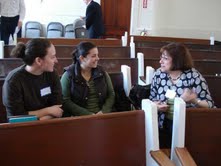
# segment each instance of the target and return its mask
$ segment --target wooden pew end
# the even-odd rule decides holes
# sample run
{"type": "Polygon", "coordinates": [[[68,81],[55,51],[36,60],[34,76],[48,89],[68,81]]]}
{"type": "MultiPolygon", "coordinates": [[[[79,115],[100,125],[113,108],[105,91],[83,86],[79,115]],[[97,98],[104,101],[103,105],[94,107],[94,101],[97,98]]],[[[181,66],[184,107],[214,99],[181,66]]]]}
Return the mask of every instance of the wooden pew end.
{"type": "Polygon", "coordinates": [[[182,165],[183,166],[197,166],[197,165],[188,151],[187,148],[183,147],[185,148],[176,147],[175,150],[177,156],[179,160],[182,165]]]}
{"type": "Polygon", "coordinates": [[[150,151],[151,156],[156,162],[158,164],[161,166],[175,166],[174,162],[170,160],[168,156],[161,150],[156,150],[158,151],[150,151]]]}

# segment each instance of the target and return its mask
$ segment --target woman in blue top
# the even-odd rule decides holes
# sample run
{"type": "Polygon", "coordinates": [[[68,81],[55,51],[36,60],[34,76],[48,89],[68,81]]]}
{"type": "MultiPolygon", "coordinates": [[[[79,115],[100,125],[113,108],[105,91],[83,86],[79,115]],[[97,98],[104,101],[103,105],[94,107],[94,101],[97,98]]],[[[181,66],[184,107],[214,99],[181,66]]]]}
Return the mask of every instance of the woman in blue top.
{"type": "Polygon", "coordinates": [[[158,107],[158,111],[165,111],[167,108],[165,104],[161,104],[167,100],[165,95],[168,90],[174,91],[177,97],[181,97],[187,103],[187,107],[210,107],[210,108],[214,107],[214,103],[211,97],[206,80],[204,78],[194,67],[193,69],[193,63],[192,58],[189,51],[183,44],[179,43],[171,43],[161,48],[161,52],[162,54],[160,58],[160,68],[156,70],[152,82],[150,95],[150,99],[156,102],[158,107]]]}
{"type": "MultiPolygon", "coordinates": [[[[159,113],[159,126],[162,130],[163,127],[169,135],[168,137],[163,140],[168,139],[167,143],[171,141],[172,128],[173,112],[173,107],[169,106],[169,104],[173,104],[174,101],[168,100],[166,93],[174,94],[174,97],[181,97],[186,103],[186,107],[196,107],[198,108],[203,107],[207,107],[211,108],[215,107],[209,91],[207,82],[201,74],[193,67],[193,63],[191,55],[189,51],[186,46],[180,43],[171,43],[161,48],[160,50],[162,54],[160,58],[160,68],[156,70],[152,81],[150,95],[150,100],[154,101],[157,105],[159,113]]],[[[165,146],[161,144],[161,148],[170,147],[170,144],[165,146]]],[[[160,143],[161,141],[161,137],[160,135],[160,143]]]]}

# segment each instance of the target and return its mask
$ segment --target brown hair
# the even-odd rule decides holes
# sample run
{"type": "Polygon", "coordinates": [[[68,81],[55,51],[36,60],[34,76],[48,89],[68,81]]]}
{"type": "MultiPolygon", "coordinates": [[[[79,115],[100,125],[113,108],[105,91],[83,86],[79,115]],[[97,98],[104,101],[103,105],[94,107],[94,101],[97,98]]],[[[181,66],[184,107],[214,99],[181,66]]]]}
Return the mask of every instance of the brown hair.
{"type": "Polygon", "coordinates": [[[26,65],[32,65],[37,57],[44,58],[47,54],[47,49],[51,46],[51,42],[47,39],[40,39],[35,38],[37,39],[32,39],[27,42],[26,44],[22,43],[21,42],[17,43],[16,47],[14,48],[13,49],[10,56],[23,59],[26,65]]]}
{"type": "Polygon", "coordinates": [[[184,71],[190,69],[194,66],[193,64],[192,57],[188,49],[184,44],[180,43],[171,43],[167,45],[162,47],[160,50],[160,51],[162,54],[165,50],[172,59],[172,66],[171,71],[178,70],[184,71]]]}

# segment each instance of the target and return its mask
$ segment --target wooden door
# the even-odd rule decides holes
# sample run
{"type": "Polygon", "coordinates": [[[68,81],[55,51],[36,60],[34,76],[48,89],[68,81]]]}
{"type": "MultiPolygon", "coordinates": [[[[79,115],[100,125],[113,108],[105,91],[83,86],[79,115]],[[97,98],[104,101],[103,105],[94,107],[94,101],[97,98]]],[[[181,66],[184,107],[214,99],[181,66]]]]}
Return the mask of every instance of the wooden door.
{"type": "Polygon", "coordinates": [[[131,9],[131,0],[101,0],[101,4],[103,16],[103,19],[105,27],[105,36],[103,37],[112,37],[121,38],[125,31],[127,31],[129,35],[130,27],[131,9]]]}

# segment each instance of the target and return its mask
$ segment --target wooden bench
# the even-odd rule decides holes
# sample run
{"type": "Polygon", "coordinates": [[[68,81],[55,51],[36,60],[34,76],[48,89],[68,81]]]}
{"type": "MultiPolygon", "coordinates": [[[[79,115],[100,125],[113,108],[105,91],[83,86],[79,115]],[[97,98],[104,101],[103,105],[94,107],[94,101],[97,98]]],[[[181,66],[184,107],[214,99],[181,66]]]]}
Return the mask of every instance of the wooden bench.
{"type": "MultiPolygon", "coordinates": [[[[130,58],[130,47],[115,46],[111,46],[101,45],[102,46],[98,46],[99,52],[99,57],[102,58],[110,58],[108,57],[115,58],[130,58]]],[[[221,60],[221,50],[201,49],[202,48],[196,49],[191,49],[190,47],[190,52],[194,60],[203,60],[207,59],[216,60],[221,60]]],[[[145,58],[159,58],[161,54],[160,52],[160,48],[152,46],[148,46],[150,47],[136,47],[135,50],[136,53],[141,52],[145,55],[145,58]]],[[[59,58],[70,58],[72,57],[71,53],[72,53],[76,46],[77,45],[55,45],[57,56],[59,58]]],[[[5,46],[4,49],[4,56],[5,58],[9,58],[10,56],[11,49],[15,47],[13,46],[5,46]]]]}
{"type": "MultiPolygon", "coordinates": [[[[132,77],[133,75],[132,82],[133,84],[137,83],[137,75],[138,69],[137,64],[137,60],[136,58],[132,59],[128,58],[102,58],[99,60],[99,64],[108,72],[120,72],[121,70],[121,65],[127,65],[131,67],[132,69],[132,77]]],[[[23,62],[21,59],[17,58],[3,58],[5,59],[0,59],[0,77],[6,77],[9,72],[13,69],[23,64],[23,62]]],[[[58,65],[57,63],[55,67],[57,70],[59,75],[62,75],[64,71],[64,67],[71,65],[73,61],[72,58],[58,58],[58,65]]]]}
{"type": "Polygon", "coordinates": [[[158,151],[151,151],[150,153],[153,158],[157,163],[159,166],[175,166],[174,162],[170,160],[168,156],[161,150],[156,150],[158,151]]]}
{"type": "Polygon", "coordinates": [[[201,109],[188,109],[186,113],[186,127],[185,146],[191,154],[197,165],[202,166],[206,166],[211,165],[216,166],[220,165],[220,157],[221,153],[220,149],[221,145],[221,113],[221,109],[207,109],[203,108],[201,109]]]}
{"type": "MultiPolygon", "coordinates": [[[[115,91],[116,96],[115,100],[116,105],[115,103],[113,110],[114,111],[116,112],[121,111],[128,111],[131,109],[125,110],[122,109],[126,107],[129,108],[130,108],[130,104],[128,100],[129,99],[123,98],[119,99],[117,96],[124,96],[124,94],[120,94],[120,93],[124,93],[123,80],[123,73],[121,72],[111,72],[113,73],[109,73],[109,75],[112,81],[113,87],[115,91]],[[117,100],[119,101],[116,102],[116,100],[117,100]]],[[[0,123],[6,123],[7,121],[6,111],[4,106],[2,102],[2,95],[0,95],[0,123]]],[[[2,94],[2,87],[4,82],[4,78],[1,78],[0,81],[0,94],[2,94]]]]}
{"type": "MultiPolygon", "coordinates": [[[[178,152],[185,151],[185,147],[197,165],[202,166],[206,166],[211,165],[216,166],[220,165],[220,158],[221,150],[220,152],[221,142],[220,143],[221,136],[221,132],[219,132],[221,128],[221,108],[189,108],[185,110],[184,105],[185,107],[183,100],[179,99],[180,98],[175,98],[174,106],[173,127],[172,141],[171,152],[172,160],[176,162],[175,152],[178,152]],[[181,150],[177,150],[181,148],[181,150]]],[[[182,156],[185,152],[181,152],[184,153],[177,156],[182,156]]]]}
{"type": "Polygon", "coordinates": [[[181,38],[173,37],[169,37],[153,36],[133,36],[134,38],[134,42],[137,43],[154,42],[177,42],[188,43],[195,44],[208,45],[210,44],[210,40],[204,39],[187,38],[181,38]]]}
{"type": "Polygon", "coordinates": [[[84,116],[78,117],[62,118],[50,120],[30,122],[26,123],[8,124],[0,124],[0,143],[1,147],[0,154],[0,163],[3,165],[71,165],[93,165],[102,166],[125,165],[129,166],[140,165],[151,165],[155,163],[149,153],[152,150],[159,150],[157,115],[157,109],[155,105],[147,99],[142,102],[145,111],[138,110],[126,112],[97,115],[84,116]],[[13,156],[13,160],[11,160],[11,156],[13,156]]]}
{"type": "MultiPolygon", "coordinates": [[[[209,60],[193,60],[194,64],[194,67],[203,75],[210,75],[217,76],[221,75],[221,60],[211,60],[207,59],[209,60]]],[[[160,62],[159,64],[160,59],[158,58],[148,58],[144,59],[144,66],[151,66],[156,69],[160,67],[160,62]]]]}
{"type": "MultiPolygon", "coordinates": [[[[199,49],[190,49],[191,57],[192,55],[193,60],[208,60],[206,59],[213,60],[221,60],[221,50],[217,50],[203,49],[205,50],[199,49]]],[[[159,60],[160,55],[161,57],[160,48],[152,47],[136,47],[136,53],[139,52],[143,53],[145,58],[158,58],[159,60]]]]}
{"type": "Polygon", "coordinates": [[[145,130],[144,111],[130,111],[132,112],[115,113],[100,115],[87,116],[68,118],[57,119],[46,121],[40,121],[17,124],[8,124],[0,125],[0,143],[1,147],[0,154],[0,161],[1,165],[34,165],[32,166],[39,165],[91,165],[102,166],[125,165],[129,166],[140,165],[145,165],[146,160],[145,145],[145,130]]]}
{"type": "Polygon", "coordinates": [[[175,151],[182,166],[197,166],[191,155],[185,147],[183,148],[176,147],[175,150],[175,151]]]}
{"type": "MultiPolygon", "coordinates": [[[[49,38],[50,41],[55,45],[69,45],[73,46],[78,44],[83,41],[88,41],[93,43],[98,46],[121,46],[122,44],[121,40],[117,39],[75,39],[59,38],[49,38]]],[[[18,38],[18,42],[28,43],[26,42],[30,40],[30,38],[18,38]]]]}
{"type": "MultiPolygon", "coordinates": [[[[218,61],[195,61],[195,62],[197,66],[196,67],[203,75],[207,81],[209,86],[210,91],[213,98],[217,107],[221,107],[221,102],[220,100],[221,96],[221,92],[217,91],[217,86],[220,84],[221,80],[220,74],[215,72],[221,71],[220,62],[218,61]]],[[[121,70],[121,65],[123,64],[127,65],[131,67],[132,85],[136,84],[138,80],[138,63],[136,58],[132,59],[128,58],[119,58],[121,59],[113,58],[101,58],[99,62],[100,65],[103,66],[106,71],[111,73],[116,72],[120,72],[121,70]]],[[[7,58],[5,59],[0,59],[0,75],[1,77],[5,77],[11,70],[23,64],[22,60],[18,59],[7,58]]],[[[57,63],[56,68],[58,71],[59,75],[63,75],[63,68],[71,64],[73,59],[69,58],[59,58],[58,61],[58,65],[57,63]]],[[[159,60],[157,59],[145,59],[144,64],[146,66],[151,66],[155,68],[159,68],[159,60]]]]}
{"type": "MultiPolygon", "coordinates": [[[[98,47],[99,53],[99,57],[102,58],[130,58],[130,49],[129,47],[115,46],[100,46],[98,47]]],[[[55,45],[56,50],[56,54],[57,58],[72,58],[72,55],[71,55],[73,51],[76,47],[76,45],[55,45]]],[[[11,52],[14,47],[15,46],[7,45],[5,46],[4,47],[4,58],[11,58],[10,55],[11,52]]]]}
{"type": "Polygon", "coordinates": [[[215,41],[215,45],[210,45],[210,40],[203,39],[185,38],[168,37],[150,36],[134,36],[134,41],[136,46],[139,47],[151,47],[160,48],[163,46],[168,44],[172,42],[178,42],[183,43],[189,48],[195,50],[201,49],[202,50],[221,50],[220,43],[219,41],[215,41]]]}

